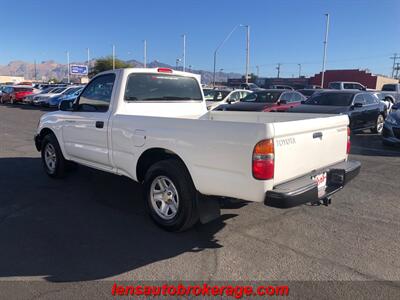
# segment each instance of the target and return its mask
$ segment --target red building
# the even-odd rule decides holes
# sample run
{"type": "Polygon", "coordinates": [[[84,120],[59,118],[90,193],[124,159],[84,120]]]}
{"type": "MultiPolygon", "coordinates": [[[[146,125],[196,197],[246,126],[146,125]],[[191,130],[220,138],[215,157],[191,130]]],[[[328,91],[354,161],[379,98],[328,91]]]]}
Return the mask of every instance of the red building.
{"type": "MultiPolygon", "coordinates": [[[[379,75],[374,75],[366,71],[357,69],[349,69],[347,70],[326,70],[324,77],[324,88],[327,88],[330,82],[339,81],[343,81],[356,82],[360,83],[368,88],[380,90],[383,84],[390,83],[398,83],[398,80],[391,78],[379,75]]],[[[310,85],[320,85],[322,73],[321,72],[311,77],[309,81],[310,85]]]]}

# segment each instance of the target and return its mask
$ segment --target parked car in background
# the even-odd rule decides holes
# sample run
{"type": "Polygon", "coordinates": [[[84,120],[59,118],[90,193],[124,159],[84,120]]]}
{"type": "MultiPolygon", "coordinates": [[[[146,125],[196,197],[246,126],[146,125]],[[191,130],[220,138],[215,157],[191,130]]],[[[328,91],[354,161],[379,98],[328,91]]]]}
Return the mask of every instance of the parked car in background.
{"type": "Polygon", "coordinates": [[[50,92],[56,88],[51,87],[40,90],[35,90],[38,92],[35,92],[25,97],[25,99],[23,99],[23,103],[30,104],[32,104],[35,96],[43,94],[52,93],[50,92]]]}
{"type": "Polygon", "coordinates": [[[382,87],[382,93],[386,99],[387,101],[391,101],[393,104],[399,102],[400,102],[400,84],[384,84],[382,87]]]}
{"type": "Polygon", "coordinates": [[[55,88],[49,92],[44,94],[40,94],[33,97],[33,105],[37,105],[46,106],[48,103],[48,98],[55,96],[60,95],[68,88],[64,87],[57,87],[59,88],[55,88]]]}
{"type": "Polygon", "coordinates": [[[49,97],[47,102],[46,105],[53,108],[58,108],[60,102],[64,100],[71,100],[76,99],[76,98],[82,90],[83,88],[82,86],[78,86],[76,87],[72,87],[68,88],[63,92],[60,94],[52,96],[49,97]],[[80,92],[78,94],[74,95],[74,94],[78,92],[80,92]],[[70,98],[68,97],[73,96],[70,98]]]}
{"type": "Polygon", "coordinates": [[[315,94],[309,98],[299,106],[289,110],[289,112],[339,114],[348,114],[350,121],[350,129],[353,131],[368,129],[375,133],[382,133],[385,118],[386,108],[384,104],[373,93],[360,91],[330,91],[326,90],[315,94]]]}
{"type": "Polygon", "coordinates": [[[364,91],[368,89],[367,88],[361,84],[357,82],[351,82],[338,81],[334,82],[330,82],[328,86],[329,89],[342,90],[360,90],[364,91]]]}
{"type": "Polygon", "coordinates": [[[395,145],[400,146],[400,110],[396,109],[388,115],[385,121],[382,133],[382,138],[383,144],[393,146],[395,145]]]}
{"type": "Polygon", "coordinates": [[[0,103],[3,103],[8,102],[12,104],[22,102],[25,97],[33,93],[34,91],[33,87],[29,86],[5,86],[4,88],[3,86],[2,94],[0,98],[0,103]]]}
{"type": "Polygon", "coordinates": [[[261,88],[257,85],[253,83],[244,83],[240,84],[240,89],[255,91],[261,90],[261,88]]]}
{"type": "Polygon", "coordinates": [[[233,104],[229,104],[221,105],[214,110],[231,111],[253,111],[276,112],[282,112],[294,107],[300,105],[300,103],[306,99],[303,95],[296,91],[285,90],[269,89],[270,90],[265,90],[251,93],[239,102],[233,104]]]}
{"type": "Polygon", "coordinates": [[[209,110],[211,110],[222,104],[233,103],[237,102],[244,98],[250,93],[252,93],[252,91],[246,90],[238,90],[240,89],[235,90],[213,89],[204,89],[203,91],[206,102],[207,108],[209,110]]]}

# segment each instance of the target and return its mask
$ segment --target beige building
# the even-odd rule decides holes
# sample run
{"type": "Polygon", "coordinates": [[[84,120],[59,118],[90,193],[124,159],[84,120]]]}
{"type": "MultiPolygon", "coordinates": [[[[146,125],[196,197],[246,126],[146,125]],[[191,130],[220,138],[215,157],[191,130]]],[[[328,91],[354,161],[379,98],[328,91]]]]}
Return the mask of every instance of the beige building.
{"type": "Polygon", "coordinates": [[[19,83],[25,81],[24,77],[22,76],[4,76],[0,75],[0,84],[11,83],[15,83],[13,84],[19,83]]]}

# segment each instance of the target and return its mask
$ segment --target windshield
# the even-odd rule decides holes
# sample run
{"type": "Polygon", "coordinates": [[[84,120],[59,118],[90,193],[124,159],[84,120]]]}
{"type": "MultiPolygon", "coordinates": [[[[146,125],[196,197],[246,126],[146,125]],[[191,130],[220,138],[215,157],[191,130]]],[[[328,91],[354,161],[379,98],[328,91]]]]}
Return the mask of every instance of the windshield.
{"type": "Polygon", "coordinates": [[[222,101],[230,92],[230,91],[212,90],[205,90],[203,91],[206,102],[207,101],[222,101]]]}
{"type": "Polygon", "coordinates": [[[305,95],[306,96],[310,96],[312,95],[317,91],[313,90],[300,90],[301,94],[305,95]]]}
{"type": "Polygon", "coordinates": [[[32,90],[32,88],[15,88],[15,92],[31,92],[32,90]]]}
{"type": "Polygon", "coordinates": [[[64,94],[66,95],[70,95],[79,90],[81,88],[69,88],[71,89],[66,90],[64,94]]]}
{"type": "Polygon", "coordinates": [[[282,91],[272,91],[270,92],[260,92],[248,94],[246,97],[241,100],[241,102],[247,102],[266,103],[276,103],[282,93],[282,91]]]}
{"type": "Polygon", "coordinates": [[[64,88],[57,88],[52,91],[50,92],[52,93],[59,94],[57,93],[61,93],[66,89],[64,88]]]}
{"type": "Polygon", "coordinates": [[[179,76],[170,74],[130,74],[127,81],[124,99],[128,101],[183,101],[191,100],[202,101],[202,95],[199,84],[195,78],[179,76]]]}
{"type": "Polygon", "coordinates": [[[352,93],[318,93],[318,94],[311,96],[307,101],[306,99],[305,104],[314,105],[336,106],[349,106],[351,105],[354,94],[352,93]]]}

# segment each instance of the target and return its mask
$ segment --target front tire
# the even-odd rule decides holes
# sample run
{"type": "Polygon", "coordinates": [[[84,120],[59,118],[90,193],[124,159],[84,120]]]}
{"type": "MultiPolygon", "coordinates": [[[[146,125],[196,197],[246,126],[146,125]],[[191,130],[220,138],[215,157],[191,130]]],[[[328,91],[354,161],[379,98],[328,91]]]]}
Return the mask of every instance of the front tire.
{"type": "Polygon", "coordinates": [[[376,121],[375,126],[375,127],[371,129],[371,131],[372,133],[381,134],[383,130],[384,120],[384,116],[381,114],[379,114],[376,121]]]}
{"type": "Polygon", "coordinates": [[[156,163],[150,167],[146,174],[144,182],[146,206],[151,217],[157,225],[168,231],[183,231],[188,229],[194,225],[199,219],[197,208],[197,192],[192,181],[189,173],[184,164],[180,161],[176,159],[168,159],[156,163]]]}
{"type": "Polygon", "coordinates": [[[63,155],[58,142],[54,134],[47,134],[43,139],[41,147],[41,154],[43,167],[47,175],[52,178],[60,178],[64,177],[66,168],[66,161],[63,155]]]}

